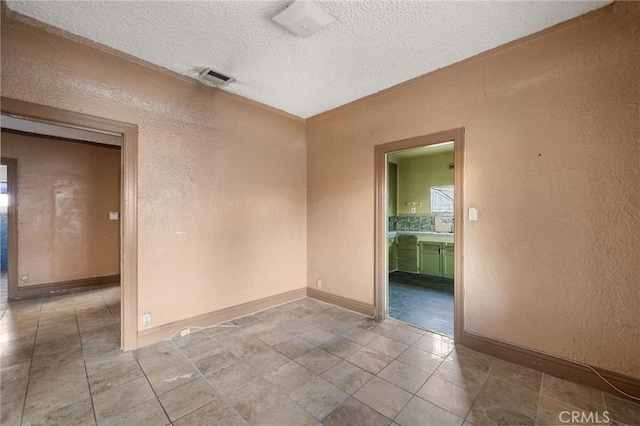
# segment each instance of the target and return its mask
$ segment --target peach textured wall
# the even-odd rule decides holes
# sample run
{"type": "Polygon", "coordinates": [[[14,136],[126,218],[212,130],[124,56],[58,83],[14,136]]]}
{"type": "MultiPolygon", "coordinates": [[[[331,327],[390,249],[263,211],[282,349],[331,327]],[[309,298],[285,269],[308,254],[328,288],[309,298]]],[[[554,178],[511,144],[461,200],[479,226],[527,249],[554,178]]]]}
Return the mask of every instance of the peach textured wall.
{"type": "Polygon", "coordinates": [[[138,287],[139,313],[151,312],[156,326],[303,287],[306,282],[306,165],[305,123],[249,102],[129,61],[6,17],[2,21],[2,96],[137,124],[139,128],[138,209],[138,287]]]}
{"type": "Polygon", "coordinates": [[[612,6],[547,31],[307,120],[308,168],[308,287],[322,279],[324,291],[372,304],[374,300],[374,145],[461,127],[466,128],[466,147],[464,208],[477,207],[479,222],[464,223],[465,329],[470,332],[640,378],[640,260],[640,30],[640,3],[616,1],[612,6]]]}
{"type": "Polygon", "coordinates": [[[63,281],[120,274],[120,232],[119,221],[109,221],[109,211],[119,212],[120,206],[120,148],[108,147],[2,132],[2,156],[17,159],[18,204],[18,276],[29,275],[29,285],[53,283],[63,281]]]}

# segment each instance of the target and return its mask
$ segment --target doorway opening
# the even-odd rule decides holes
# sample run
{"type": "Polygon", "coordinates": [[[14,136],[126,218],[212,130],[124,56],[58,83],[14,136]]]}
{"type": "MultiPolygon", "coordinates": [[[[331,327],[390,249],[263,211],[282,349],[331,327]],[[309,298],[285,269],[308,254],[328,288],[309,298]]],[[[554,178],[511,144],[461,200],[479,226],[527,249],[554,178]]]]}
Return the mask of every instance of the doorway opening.
{"type": "Polygon", "coordinates": [[[95,318],[100,313],[112,318],[119,332],[112,337],[119,338],[121,348],[127,350],[137,349],[137,126],[7,98],[2,98],[3,164],[12,162],[22,175],[16,174],[12,184],[11,165],[8,169],[8,258],[7,283],[9,300],[71,294],[87,300],[83,308],[87,323],[92,337],[109,337],[95,318]],[[38,225],[38,221],[18,221],[17,217],[27,208],[33,203],[31,217],[49,208],[53,220],[35,233],[36,237],[28,239],[30,228],[38,225]],[[37,260],[38,251],[48,254],[47,261],[37,260]],[[96,310],[92,308],[96,300],[105,305],[96,310]],[[39,179],[41,184],[28,184],[27,179],[39,179]],[[35,197],[34,190],[47,192],[35,197]],[[16,139],[12,145],[4,142],[8,139],[16,139]],[[23,227],[18,238],[18,226],[23,227]],[[91,289],[97,294],[91,295],[87,289],[91,289]]]}
{"type": "Polygon", "coordinates": [[[454,332],[454,291],[453,287],[454,269],[454,204],[455,196],[454,173],[454,142],[450,142],[399,151],[387,154],[387,197],[388,275],[387,300],[389,317],[406,322],[427,330],[452,337],[454,332]]]}
{"type": "Polygon", "coordinates": [[[2,164],[0,166],[0,274],[0,295],[1,303],[6,303],[8,296],[8,283],[7,279],[8,267],[8,209],[9,205],[8,182],[8,165],[2,164]]]}
{"type": "Polygon", "coordinates": [[[464,128],[385,144],[376,147],[376,295],[375,302],[378,319],[392,318],[438,334],[454,337],[454,342],[460,342],[463,333],[462,218],[462,179],[464,152],[464,128]]]}

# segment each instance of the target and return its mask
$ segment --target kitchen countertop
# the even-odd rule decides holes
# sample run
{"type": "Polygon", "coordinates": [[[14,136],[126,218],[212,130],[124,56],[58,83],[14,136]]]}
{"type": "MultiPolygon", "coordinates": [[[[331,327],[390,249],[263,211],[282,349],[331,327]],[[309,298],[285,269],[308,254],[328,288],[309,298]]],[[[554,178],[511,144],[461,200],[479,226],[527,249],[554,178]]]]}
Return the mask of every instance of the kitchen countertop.
{"type": "Polygon", "coordinates": [[[413,235],[418,237],[418,241],[435,242],[454,242],[454,233],[429,232],[423,231],[388,231],[388,237],[394,237],[397,235],[413,235]]]}

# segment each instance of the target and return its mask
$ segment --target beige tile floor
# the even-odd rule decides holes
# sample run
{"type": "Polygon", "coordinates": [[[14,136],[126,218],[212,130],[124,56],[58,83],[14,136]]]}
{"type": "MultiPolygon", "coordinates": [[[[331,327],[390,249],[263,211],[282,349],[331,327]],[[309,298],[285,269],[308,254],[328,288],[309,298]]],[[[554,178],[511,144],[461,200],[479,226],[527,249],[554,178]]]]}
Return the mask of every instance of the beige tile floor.
{"type": "Polygon", "coordinates": [[[130,352],[119,351],[119,287],[113,286],[69,294],[3,304],[0,322],[1,358],[1,425],[35,424],[82,425],[303,425],[540,425],[563,424],[558,417],[561,411],[609,412],[612,425],[640,425],[640,406],[609,394],[534,372],[452,344],[451,340],[393,321],[378,323],[354,313],[306,298],[232,321],[227,327],[212,328],[130,352]]]}

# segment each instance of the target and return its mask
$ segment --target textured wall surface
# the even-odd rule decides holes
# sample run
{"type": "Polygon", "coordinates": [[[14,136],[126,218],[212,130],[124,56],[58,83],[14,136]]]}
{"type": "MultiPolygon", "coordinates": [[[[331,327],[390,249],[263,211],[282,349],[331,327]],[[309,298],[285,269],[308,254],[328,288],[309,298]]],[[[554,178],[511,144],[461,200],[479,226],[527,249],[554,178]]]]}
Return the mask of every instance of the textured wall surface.
{"type": "Polygon", "coordinates": [[[26,286],[102,276],[120,274],[120,232],[119,221],[109,221],[109,211],[119,212],[120,208],[120,149],[2,132],[2,156],[17,159],[18,203],[18,276],[29,275],[29,282],[26,286]]]}
{"type": "Polygon", "coordinates": [[[126,61],[100,51],[12,20],[2,21],[2,95],[13,98],[137,124],[139,128],[138,240],[139,244],[138,285],[139,313],[152,312],[155,326],[303,287],[306,281],[306,252],[305,124],[247,102],[126,61]]]}
{"type": "Polygon", "coordinates": [[[640,259],[640,110],[640,3],[619,2],[563,26],[425,76],[401,86],[308,120],[308,286],[315,286],[316,279],[322,279],[324,291],[373,304],[374,290],[374,145],[465,126],[466,147],[464,208],[478,207],[479,222],[465,223],[465,330],[475,333],[640,378],[640,259]]]}

